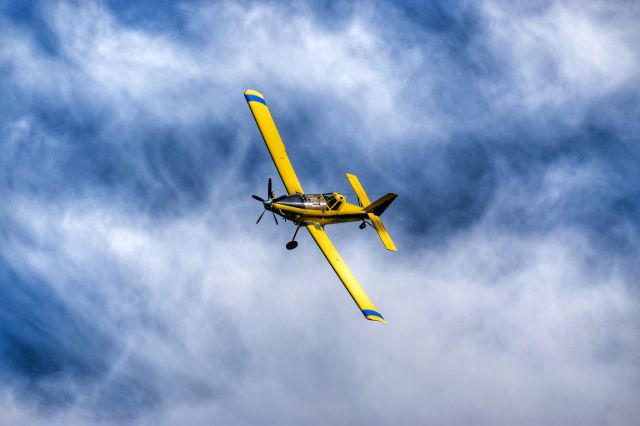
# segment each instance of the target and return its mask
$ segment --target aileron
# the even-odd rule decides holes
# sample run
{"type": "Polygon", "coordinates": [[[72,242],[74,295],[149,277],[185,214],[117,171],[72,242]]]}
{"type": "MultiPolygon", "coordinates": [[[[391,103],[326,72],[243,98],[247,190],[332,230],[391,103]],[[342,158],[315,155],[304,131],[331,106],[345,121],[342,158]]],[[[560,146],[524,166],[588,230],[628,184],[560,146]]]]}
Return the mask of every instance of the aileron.
{"type": "Polygon", "coordinates": [[[270,112],[263,95],[256,91],[248,89],[245,93],[245,98],[250,108],[262,136],[269,151],[273,161],[289,195],[303,192],[302,188],[289,159],[286,150],[270,112]]]}
{"type": "Polygon", "coordinates": [[[386,321],[372,302],[366,293],[350,270],[332,243],[325,231],[317,229],[314,225],[306,225],[309,232],[326,258],[361,311],[367,319],[386,323],[386,321]]]}

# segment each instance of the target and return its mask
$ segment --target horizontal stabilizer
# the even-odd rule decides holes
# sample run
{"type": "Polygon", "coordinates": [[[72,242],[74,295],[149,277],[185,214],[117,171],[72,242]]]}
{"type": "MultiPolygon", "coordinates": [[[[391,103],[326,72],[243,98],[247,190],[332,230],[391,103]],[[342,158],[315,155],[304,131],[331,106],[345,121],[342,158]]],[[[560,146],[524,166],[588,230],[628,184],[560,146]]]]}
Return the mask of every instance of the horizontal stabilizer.
{"type": "Polygon", "coordinates": [[[387,250],[392,251],[398,251],[394,243],[383,224],[380,218],[376,215],[370,212],[368,215],[383,244],[387,250]]]}
{"type": "Polygon", "coordinates": [[[392,251],[398,251],[390,236],[386,230],[379,216],[380,216],[398,195],[394,193],[389,193],[372,203],[364,190],[357,177],[351,174],[346,174],[347,177],[357,195],[359,200],[372,223],[386,249],[392,251]]]}
{"type": "Polygon", "coordinates": [[[346,175],[356,194],[359,200],[361,205],[366,206],[371,203],[367,195],[359,181],[357,176],[347,173],[346,175]]]}

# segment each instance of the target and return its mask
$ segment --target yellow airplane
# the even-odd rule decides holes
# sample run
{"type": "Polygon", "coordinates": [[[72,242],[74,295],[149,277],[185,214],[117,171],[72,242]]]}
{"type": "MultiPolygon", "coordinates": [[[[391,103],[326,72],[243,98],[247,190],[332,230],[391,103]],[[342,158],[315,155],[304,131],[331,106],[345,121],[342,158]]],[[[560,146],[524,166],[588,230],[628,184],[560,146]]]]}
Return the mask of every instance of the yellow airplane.
{"type": "Polygon", "coordinates": [[[246,90],[244,95],[279,174],[287,191],[287,195],[277,197],[273,191],[271,179],[268,180],[267,200],[253,194],[253,198],[263,203],[265,209],[256,222],[259,222],[267,210],[271,211],[277,225],[276,214],[294,223],[296,227],[292,240],[285,245],[290,251],[299,245],[295,239],[300,227],[305,226],[359,308],[367,319],[387,323],[351,272],[330,240],[324,230],[325,225],[330,224],[357,221],[361,221],[359,228],[364,229],[368,224],[374,227],[386,248],[392,252],[397,249],[379,217],[398,195],[394,193],[389,193],[372,203],[355,175],[347,174],[347,178],[351,184],[361,205],[347,203],[345,195],[334,192],[321,194],[305,194],[294,171],[263,95],[255,90],[246,90]]]}

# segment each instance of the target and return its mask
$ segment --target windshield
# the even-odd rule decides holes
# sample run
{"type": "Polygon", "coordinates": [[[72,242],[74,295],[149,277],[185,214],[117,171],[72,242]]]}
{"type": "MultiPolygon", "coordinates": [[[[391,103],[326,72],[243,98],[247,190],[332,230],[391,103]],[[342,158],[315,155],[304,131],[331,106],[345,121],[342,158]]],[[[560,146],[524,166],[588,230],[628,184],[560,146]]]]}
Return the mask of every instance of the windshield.
{"type": "Polygon", "coordinates": [[[325,199],[327,203],[328,208],[331,210],[337,210],[341,207],[343,200],[344,197],[339,195],[340,194],[332,193],[326,193],[322,195],[325,199]]]}

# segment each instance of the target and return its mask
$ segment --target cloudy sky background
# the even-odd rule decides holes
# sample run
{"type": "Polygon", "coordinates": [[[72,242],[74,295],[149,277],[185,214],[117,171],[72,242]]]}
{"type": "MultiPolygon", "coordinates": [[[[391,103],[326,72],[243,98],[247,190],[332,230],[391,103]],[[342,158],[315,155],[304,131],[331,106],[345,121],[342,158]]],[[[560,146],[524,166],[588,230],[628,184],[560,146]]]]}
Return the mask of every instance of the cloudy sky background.
{"type": "Polygon", "coordinates": [[[0,12],[0,424],[108,424],[635,424],[640,416],[640,26],[640,6],[634,1],[517,2],[295,3],[285,6],[275,2],[1,2],[0,12]],[[356,173],[372,197],[392,190],[400,195],[383,218],[400,251],[387,253],[373,231],[351,224],[327,228],[334,242],[390,325],[365,321],[308,235],[300,234],[300,247],[291,253],[283,248],[294,227],[273,224],[267,216],[256,226],[261,206],[249,197],[266,193],[266,179],[277,176],[242,94],[249,87],[263,92],[306,192],[341,191],[354,198],[344,172],[356,173]]]}

